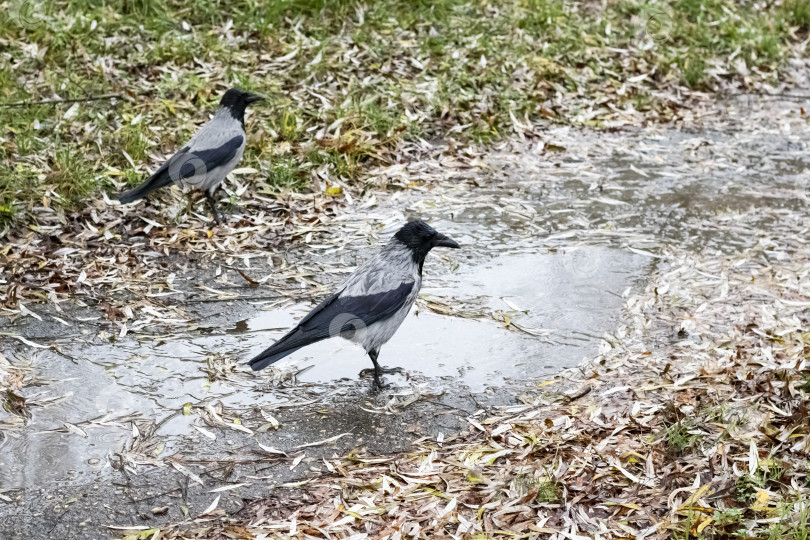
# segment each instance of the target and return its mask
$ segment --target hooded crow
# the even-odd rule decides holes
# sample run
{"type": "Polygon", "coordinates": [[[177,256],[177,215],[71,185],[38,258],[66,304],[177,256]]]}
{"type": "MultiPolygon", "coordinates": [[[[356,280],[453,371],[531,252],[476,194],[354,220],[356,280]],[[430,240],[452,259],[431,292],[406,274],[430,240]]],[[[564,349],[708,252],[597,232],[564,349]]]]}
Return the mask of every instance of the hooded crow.
{"type": "Polygon", "coordinates": [[[201,127],[185,146],[175,155],[165,163],[148,179],[140,185],[119,195],[118,199],[123,205],[143,198],[151,192],[174,183],[182,187],[187,187],[205,191],[215,221],[219,224],[220,220],[213,195],[220,184],[241,160],[246,144],[246,136],[244,126],[244,116],[247,105],[265,99],[258,95],[233,88],[225,93],[213,118],[201,127]]]}
{"type": "Polygon", "coordinates": [[[253,370],[258,371],[303,347],[334,336],[339,336],[362,345],[373,362],[375,383],[380,386],[380,367],[377,360],[381,346],[388,342],[402,323],[416,299],[421,286],[423,264],[428,253],[435,247],[459,248],[458,244],[450,238],[438,232],[424,222],[414,221],[401,228],[380,252],[355,271],[351,275],[339,290],[324,300],[299,322],[297,326],[270,347],[249,361],[253,370]]]}

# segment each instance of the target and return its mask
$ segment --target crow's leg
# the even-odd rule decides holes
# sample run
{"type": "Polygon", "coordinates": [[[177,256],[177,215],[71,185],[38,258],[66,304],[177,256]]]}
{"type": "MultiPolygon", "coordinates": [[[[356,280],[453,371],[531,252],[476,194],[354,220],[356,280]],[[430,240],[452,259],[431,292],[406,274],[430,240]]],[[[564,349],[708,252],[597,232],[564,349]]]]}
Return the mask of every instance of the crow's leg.
{"type": "Polygon", "coordinates": [[[193,192],[189,191],[186,195],[187,201],[187,205],[186,212],[188,216],[191,216],[193,210],[193,206],[194,202],[193,192]]]}
{"type": "Polygon", "coordinates": [[[374,365],[374,369],[362,369],[359,376],[364,377],[371,373],[373,375],[375,384],[378,388],[382,388],[384,386],[381,382],[380,374],[387,374],[404,373],[403,369],[399,367],[391,368],[385,368],[380,366],[378,362],[379,349],[367,351],[367,352],[374,365]]]}
{"type": "Polygon", "coordinates": [[[206,197],[212,212],[215,221],[218,225],[222,223],[216,207],[216,203],[212,193],[210,191],[206,191],[206,197]]]}
{"type": "Polygon", "coordinates": [[[382,385],[380,379],[380,374],[381,370],[377,360],[379,354],[379,350],[373,349],[367,352],[372,361],[374,366],[374,380],[377,387],[381,389],[382,385]]]}

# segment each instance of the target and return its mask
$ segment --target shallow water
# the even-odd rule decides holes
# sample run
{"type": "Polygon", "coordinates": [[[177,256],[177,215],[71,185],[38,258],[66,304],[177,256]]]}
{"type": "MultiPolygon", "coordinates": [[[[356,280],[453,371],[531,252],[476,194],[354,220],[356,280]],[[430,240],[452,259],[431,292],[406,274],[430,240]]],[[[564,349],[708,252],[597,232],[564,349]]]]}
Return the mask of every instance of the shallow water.
{"type": "MultiPolygon", "coordinates": [[[[805,144],[788,135],[657,130],[612,134],[561,130],[549,133],[549,140],[567,150],[551,155],[535,147],[492,154],[485,167],[461,171],[431,191],[400,194],[372,210],[333,224],[337,234],[354,220],[385,224],[383,238],[410,215],[426,219],[461,243],[464,250],[437,251],[428,258],[421,300],[394,338],[381,351],[380,362],[401,372],[386,376],[392,392],[417,385],[437,393],[471,392],[488,404],[486,389],[510,389],[515,395],[530,384],[595,353],[600,337],[618,326],[625,290],[641,286],[658,265],[657,253],[668,248],[733,252],[752,244],[786,213],[805,212],[810,157],[805,144]],[[706,218],[729,215],[721,227],[706,218]]],[[[129,336],[115,343],[100,343],[89,336],[59,340],[61,353],[42,351],[34,366],[42,384],[25,397],[34,400],[65,395],[61,401],[34,408],[25,428],[10,430],[0,442],[0,490],[62,482],[85,482],[109,471],[108,456],[130,442],[132,418],[168,419],[158,430],[167,443],[156,458],[170,454],[182,444],[202,447],[191,424],[200,424],[196,415],[177,414],[187,402],[196,405],[217,401],[236,410],[306,395],[327,407],[333,394],[369,386],[357,373],[372,365],[360,347],[339,339],[319,343],[291,355],[280,364],[305,368],[296,387],[268,388],[266,376],[240,372],[225,380],[210,381],[203,367],[214,352],[240,362],[272,343],[312,306],[300,301],[272,310],[234,308],[223,301],[215,326],[203,317],[169,334],[129,336]],[[65,430],[64,422],[79,426],[87,435],[65,430]]],[[[372,251],[364,246],[351,246],[346,254],[310,255],[326,266],[354,264],[372,251]]],[[[294,257],[310,256],[301,249],[294,257]]]]}
{"type": "MultiPolygon", "coordinates": [[[[626,251],[588,246],[574,252],[506,254],[478,264],[462,266],[444,278],[425,278],[424,298],[453,298],[475,317],[441,316],[422,307],[415,309],[392,340],[382,350],[380,362],[388,368],[402,368],[400,374],[386,375],[386,380],[397,387],[408,387],[410,380],[427,381],[436,394],[462,386],[476,393],[488,387],[515,386],[575,364],[592,352],[602,331],[616,325],[623,291],[643,273],[650,260],[626,251]],[[510,329],[485,314],[510,312],[510,320],[537,335],[510,329]]],[[[57,405],[34,409],[28,428],[1,442],[0,479],[4,488],[30,486],[49,481],[91,476],[106,465],[108,451],[120,451],[129,436],[129,423],[119,417],[162,418],[184,407],[217,398],[227,407],[241,408],[274,402],[273,393],[256,390],[257,381],[246,375],[244,380],[211,382],[201,368],[212,351],[243,360],[271,344],[311,308],[310,304],[298,303],[281,310],[263,311],[215,334],[192,333],[87,347],[63,346],[67,355],[76,359],[76,364],[48,351],[39,357],[52,381],[47,389],[55,395],[70,394],[57,405]],[[79,425],[89,436],[51,431],[63,427],[63,422],[76,424],[95,418],[95,423],[79,425]]],[[[360,346],[337,338],[306,347],[281,362],[277,366],[311,367],[297,378],[304,385],[324,386],[323,392],[340,384],[356,385],[359,372],[372,364],[360,346]]],[[[190,431],[194,418],[180,415],[161,427],[160,434],[167,437],[167,454],[190,431]]]]}

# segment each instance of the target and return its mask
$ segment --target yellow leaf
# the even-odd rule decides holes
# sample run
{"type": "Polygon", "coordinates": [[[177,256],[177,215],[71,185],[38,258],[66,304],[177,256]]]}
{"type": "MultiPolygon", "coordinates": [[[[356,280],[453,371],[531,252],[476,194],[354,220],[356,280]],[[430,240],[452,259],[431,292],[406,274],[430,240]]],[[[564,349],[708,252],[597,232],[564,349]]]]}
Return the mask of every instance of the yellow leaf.
{"type": "Polygon", "coordinates": [[[191,413],[192,404],[190,402],[183,404],[183,413],[185,416],[189,416],[191,413]]]}
{"type": "Polygon", "coordinates": [[[698,534],[702,532],[707,526],[713,522],[713,518],[711,517],[706,517],[706,518],[703,522],[699,524],[696,531],[698,534]]]}
{"type": "Polygon", "coordinates": [[[325,191],[326,194],[332,196],[337,196],[341,195],[342,191],[342,187],[327,187],[325,191]]]}
{"type": "Polygon", "coordinates": [[[693,506],[696,502],[706,494],[711,484],[707,483],[700,487],[697,491],[693,493],[681,507],[681,508],[685,508],[693,506]]]}

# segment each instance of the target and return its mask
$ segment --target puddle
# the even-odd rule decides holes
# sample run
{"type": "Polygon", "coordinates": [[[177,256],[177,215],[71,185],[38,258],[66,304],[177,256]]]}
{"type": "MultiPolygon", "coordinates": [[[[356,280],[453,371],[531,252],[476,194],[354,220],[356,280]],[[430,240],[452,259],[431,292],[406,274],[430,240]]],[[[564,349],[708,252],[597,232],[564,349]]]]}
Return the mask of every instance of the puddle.
{"type": "MultiPolygon", "coordinates": [[[[617,325],[622,292],[643,274],[650,259],[624,251],[601,247],[586,247],[570,252],[506,254],[476,265],[461,267],[447,277],[437,278],[435,263],[426,268],[424,296],[454,301],[465,310],[480,314],[475,318],[445,316],[417,307],[383,350],[379,358],[383,366],[402,369],[398,375],[385,375],[394,388],[408,387],[412,379],[427,383],[437,394],[462,387],[476,394],[490,387],[524,386],[528,379],[550,375],[573,365],[595,351],[601,333],[617,325]],[[490,317],[503,311],[525,331],[517,331],[490,317]]],[[[258,390],[261,380],[245,376],[243,382],[209,380],[203,368],[213,352],[244,361],[277,339],[312,307],[301,302],[283,310],[261,312],[217,333],[179,335],[79,348],[66,347],[66,354],[76,359],[76,365],[51,352],[42,353],[38,365],[56,367],[41,374],[57,381],[47,386],[53,395],[68,394],[58,406],[35,408],[28,428],[0,442],[0,483],[4,488],[26,487],[63,479],[92,478],[107,462],[107,453],[120,451],[130,435],[129,418],[163,418],[182,409],[184,404],[217,399],[227,407],[244,408],[273,402],[275,394],[258,390]],[[64,428],[64,421],[79,426],[88,435],[45,431],[64,428]]],[[[358,385],[358,373],[372,365],[362,348],[343,339],[331,339],[302,349],[277,365],[312,366],[297,378],[301,384],[331,389],[341,384],[358,385]]],[[[164,452],[170,453],[190,431],[194,418],[178,415],[159,429],[167,444],[164,452]]]]}
{"type": "MultiPolygon", "coordinates": [[[[425,277],[422,296],[429,299],[437,297],[448,299],[462,309],[482,314],[475,319],[438,315],[423,308],[415,310],[381,352],[380,361],[383,366],[401,368],[409,374],[444,380],[455,386],[462,384],[474,392],[547,374],[575,364],[592,351],[604,330],[615,326],[622,303],[621,292],[638,280],[650,259],[628,252],[588,246],[568,254],[559,253],[503,255],[477,266],[463,268],[449,277],[439,278],[425,277]],[[527,331],[516,331],[483,315],[491,312],[510,312],[510,319],[527,331]]],[[[344,378],[355,379],[359,371],[372,365],[361,347],[341,339],[333,339],[310,346],[291,355],[279,364],[310,363],[314,366],[301,377],[303,381],[326,383],[344,378]]],[[[248,321],[248,330],[255,335],[243,341],[251,356],[281,337],[311,306],[299,306],[292,311],[266,313],[248,321]]]]}
{"type": "MultiPolygon", "coordinates": [[[[506,389],[515,396],[534,380],[549,376],[595,353],[600,337],[618,326],[624,290],[640,286],[657,267],[656,253],[668,245],[691,250],[713,249],[728,252],[745,248],[788,212],[805,212],[810,157],[803,145],[778,134],[687,133],[674,131],[598,134],[560,130],[547,136],[568,150],[552,158],[528,147],[523,154],[492,155],[488,168],[463,173],[478,184],[455,178],[430,191],[401,194],[355,219],[399,225],[406,216],[421,216],[462,243],[463,250],[433,253],[426,264],[422,301],[380,354],[383,366],[403,368],[399,374],[385,376],[398,389],[421,384],[437,394],[472,393],[481,405],[489,404],[487,388],[506,389]],[[741,220],[734,216],[754,208],[760,210],[741,220]],[[710,222],[705,218],[728,215],[728,221],[710,222]]],[[[268,388],[250,374],[212,382],[204,370],[208,359],[218,353],[242,362],[273,342],[312,306],[304,301],[279,309],[246,313],[223,304],[217,315],[228,320],[220,325],[203,318],[193,321],[197,329],[182,328],[166,336],[130,336],[116,343],[60,339],[61,354],[44,350],[34,364],[41,386],[33,388],[29,400],[66,396],[59,402],[31,409],[33,416],[23,429],[10,429],[0,441],[0,489],[37,486],[53,482],[86,483],[109,470],[108,457],[130,441],[132,418],[166,419],[158,432],[167,442],[162,457],[181,447],[206,451],[191,427],[197,416],[182,416],[183,405],[219,401],[225,406],[241,409],[306,395],[327,409],[332,396],[349,394],[368,387],[369,379],[358,380],[358,373],[372,364],[360,347],[338,338],[302,349],[282,362],[306,369],[295,388],[268,388]],[[87,436],[65,431],[65,422],[78,426],[87,436]]],[[[290,257],[310,257],[314,266],[352,265],[371,251],[365,246],[354,246],[345,253],[322,255],[301,249],[290,257]]],[[[315,278],[333,281],[344,276],[323,274],[315,278]]]]}

